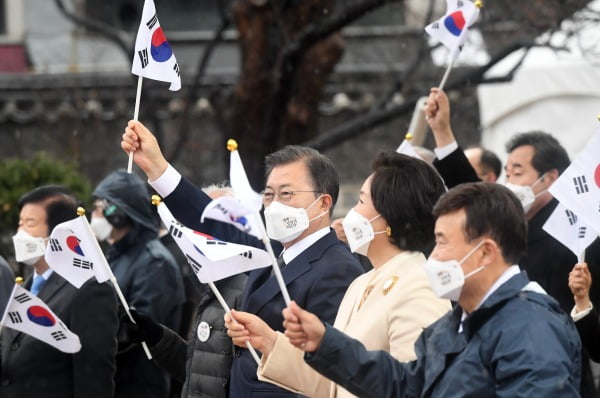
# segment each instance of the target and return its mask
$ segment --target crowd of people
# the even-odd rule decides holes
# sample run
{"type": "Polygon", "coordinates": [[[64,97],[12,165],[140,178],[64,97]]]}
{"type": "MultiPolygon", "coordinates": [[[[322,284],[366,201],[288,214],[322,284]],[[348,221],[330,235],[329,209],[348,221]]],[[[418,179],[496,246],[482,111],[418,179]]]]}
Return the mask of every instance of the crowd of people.
{"type": "MultiPolygon", "coordinates": [[[[26,334],[6,328],[1,330],[0,396],[9,398],[50,397],[194,398],[199,397],[513,397],[517,396],[596,397],[596,390],[589,362],[600,360],[599,288],[591,281],[600,281],[600,239],[596,239],[587,249],[584,263],[542,228],[559,202],[547,191],[571,162],[557,138],[540,131],[515,134],[507,143],[508,156],[504,169],[495,153],[480,147],[461,149],[450,126],[450,103],[444,92],[433,87],[423,109],[435,140],[434,159],[423,159],[384,150],[373,161],[371,172],[357,193],[358,203],[340,220],[331,219],[339,190],[339,178],[332,161],[312,148],[289,145],[265,157],[266,179],[262,193],[265,225],[292,302],[288,307],[270,266],[215,282],[232,312],[227,314],[213,292],[198,282],[168,233],[163,233],[150,200],[150,190],[140,177],[121,171],[112,172],[94,188],[91,224],[136,322],[130,321],[111,284],[90,279],[78,290],[50,268],[41,253],[54,226],[75,217],[78,200],[63,186],[42,186],[19,199],[20,218],[15,239],[16,258],[33,269],[22,286],[43,300],[80,339],[82,349],[77,354],[66,354],[26,334]],[[258,364],[247,345],[261,353],[258,364]],[[153,360],[149,360],[140,343],[147,344],[153,360]],[[20,252],[28,245],[39,250],[20,252]],[[505,183],[497,183],[503,169],[505,183]]],[[[178,221],[190,228],[228,242],[264,248],[263,241],[225,222],[200,218],[207,205],[219,195],[234,195],[225,187],[199,188],[180,174],[163,155],[154,134],[139,121],[129,121],[120,146],[129,153],[178,221]]],[[[9,301],[15,274],[0,258],[0,309],[9,301]]]]}

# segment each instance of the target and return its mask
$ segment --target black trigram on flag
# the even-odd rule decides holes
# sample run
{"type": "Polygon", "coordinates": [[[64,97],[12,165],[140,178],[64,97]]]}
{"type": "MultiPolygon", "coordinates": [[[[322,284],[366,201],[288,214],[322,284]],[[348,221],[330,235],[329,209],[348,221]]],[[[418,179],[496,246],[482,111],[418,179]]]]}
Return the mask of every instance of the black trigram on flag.
{"type": "Polygon", "coordinates": [[[148,28],[148,29],[152,29],[157,22],[158,22],[157,16],[155,13],[146,24],[148,28]]]}
{"type": "Polygon", "coordinates": [[[575,186],[576,192],[578,194],[582,194],[588,192],[589,192],[589,190],[586,179],[584,175],[576,177],[573,178],[573,182],[575,186]]]}
{"type": "Polygon", "coordinates": [[[27,293],[22,293],[18,295],[13,298],[18,302],[22,304],[23,303],[30,301],[31,299],[27,293]]]}
{"type": "Polygon", "coordinates": [[[577,217],[573,212],[569,210],[565,210],[566,215],[568,219],[570,225],[575,225],[573,224],[577,223],[577,217]]]}
{"type": "Polygon", "coordinates": [[[51,335],[56,341],[58,341],[67,339],[66,335],[61,331],[54,331],[56,332],[52,332],[51,335]]]}
{"type": "Polygon", "coordinates": [[[240,253],[240,255],[249,259],[252,259],[252,252],[250,251],[246,251],[248,252],[240,253]]]}
{"type": "Polygon", "coordinates": [[[181,230],[180,230],[176,227],[174,225],[170,225],[169,229],[169,233],[174,237],[179,238],[181,238],[182,234],[181,230]]]}
{"type": "Polygon", "coordinates": [[[148,49],[138,50],[138,55],[140,59],[140,61],[142,68],[145,68],[148,64],[149,63],[148,58],[148,49]]]}
{"type": "Polygon", "coordinates": [[[55,252],[63,250],[60,244],[58,239],[54,238],[53,238],[49,240],[49,243],[51,250],[55,252]]]}
{"type": "Polygon", "coordinates": [[[187,254],[185,255],[188,262],[193,269],[195,273],[198,273],[202,267],[202,265],[200,264],[187,254]]]}
{"type": "Polygon", "coordinates": [[[74,257],[72,266],[84,269],[93,269],[93,263],[85,260],[82,260],[78,258],[75,258],[74,257]]]}
{"type": "Polygon", "coordinates": [[[180,76],[180,68],[178,64],[179,63],[175,63],[173,69],[177,75],[179,78],[180,76]]]}
{"type": "Polygon", "coordinates": [[[584,226],[580,226],[578,232],[578,238],[583,239],[581,238],[585,238],[587,229],[588,228],[584,226]]]}
{"type": "Polygon", "coordinates": [[[13,324],[22,323],[22,319],[19,312],[9,312],[8,315],[10,319],[13,324]]]}
{"type": "Polygon", "coordinates": [[[459,0],[457,3],[457,8],[463,7],[464,6],[464,2],[461,0],[459,0]]]}
{"type": "Polygon", "coordinates": [[[439,22],[434,22],[431,26],[432,29],[439,29],[439,22]]]}
{"type": "Polygon", "coordinates": [[[206,244],[209,245],[226,245],[226,242],[210,240],[207,240],[206,244]]]}

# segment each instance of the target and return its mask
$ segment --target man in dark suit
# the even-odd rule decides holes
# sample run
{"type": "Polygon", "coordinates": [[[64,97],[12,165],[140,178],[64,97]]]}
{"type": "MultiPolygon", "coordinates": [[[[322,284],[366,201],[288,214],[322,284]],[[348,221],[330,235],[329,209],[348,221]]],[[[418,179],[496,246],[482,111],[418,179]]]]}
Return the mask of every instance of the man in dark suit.
{"type": "MultiPolygon", "coordinates": [[[[23,286],[44,301],[71,331],[78,335],[81,343],[81,350],[74,354],[66,354],[49,345],[23,333],[7,328],[2,331],[1,341],[2,357],[1,367],[0,396],[4,398],[112,398],[114,391],[117,319],[117,305],[116,296],[111,286],[106,283],[99,284],[93,277],[78,289],[51,270],[38,250],[38,254],[25,260],[34,270],[33,275],[26,280],[23,286]],[[36,278],[35,289],[31,284],[36,278]]],[[[61,186],[42,186],[24,195],[18,203],[20,211],[19,228],[20,238],[36,243],[36,238],[46,239],[56,225],[76,217],[77,201],[61,186]]]]}
{"type": "MultiPolygon", "coordinates": [[[[338,306],[350,282],[363,271],[357,260],[339,240],[330,228],[330,214],[337,199],[339,186],[338,177],[331,161],[313,149],[294,146],[289,146],[266,157],[266,187],[263,195],[267,228],[270,237],[282,243],[284,265],[282,274],[291,297],[307,306],[322,319],[333,322],[338,306]],[[298,223],[285,222],[295,219],[298,223]]],[[[134,161],[148,176],[151,184],[163,198],[175,217],[185,225],[227,241],[262,246],[259,240],[242,232],[230,225],[214,221],[200,222],[200,215],[210,200],[208,196],[181,176],[164,158],[153,135],[140,122],[130,121],[125,131],[121,145],[125,152],[135,151],[134,161]]],[[[270,268],[264,268],[249,273],[247,285],[242,295],[241,310],[256,314],[274,329],[281,331],[283,318],[281,312],[285,305],[281,292],[270,268]]],[[[256,374],[257,365],[246,349],[237,351],[232,365],[229,396],[237,398],[263,396],[276,397],[296,396],[276,386],[258,381],[256,374]]]]}
{"type": "MultiPolygon", "coordinates": [[[[547,133],[535,131],[514,135],[506,145],[508,156],[505,167],[506,184],[521,200],[528,222],[527,252],[519,261],[521,268],[526,271],[530,279],[537,282],[553,297],[557,300],[565,312],[570,312],[574,305],[574,299],[568,285],[569,272],[577,262],[576,256],[565,246],[543,230],[543,226],[559,203],[547,190],[568,166],[570,162],[567,152],[554,137],[547,133]]],[[[450,125],[450,105],[446,94],[433,87],[425,108],[426,118],[433,132],[437,147],[435,151],[438,158],[434,161],[434,165],[444,179],[449,188],[464,182],[477,181],[478,177],[457,143],[450,125]]],[[[600,239],[596,239],[586,251],[585,257],[594,280],[600,280],[600,239]]],[[[583,358],[581,395],[585,398],[595,396],[595,389],[587,357],[584,352],[583,358]]],[[[591,301],[597,308],[600,304],[600,289],[598,285],[593,285],[590,293],[591,301]]]]}

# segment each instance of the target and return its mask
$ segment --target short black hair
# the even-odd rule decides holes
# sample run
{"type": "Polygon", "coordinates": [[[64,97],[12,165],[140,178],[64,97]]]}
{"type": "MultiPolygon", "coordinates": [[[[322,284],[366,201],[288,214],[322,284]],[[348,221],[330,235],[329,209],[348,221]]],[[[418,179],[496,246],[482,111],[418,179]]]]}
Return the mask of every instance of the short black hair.
{"type": "Polygon", "coordinates": [[[314,190],[320,193],[329,194],[332,198],[332,205],[330,211],[330,215],[338,199],[339,191],[339,177],[334,165],[330,159],[313,148],[294,145],[288,145],[283,148],[265,157],[265,178],[267,179],[275,167],[292,163],[300,160],[304,161],[309,170],[314,190]]]}
{"type": "Polygon", "coordinates": [[[487,149],[482,148],[481,156],[480,161],[480,165],[489,170],[493,171],[498,178],[501,173],[502,169],[502,165],[501,161],[497,155],[493,152],[487,149]]]}
{"type": "Polygon", "coordinates": [[[548,133],[540,131],[532,131],[519,134],[510,139],[506,146],[507,153],[510,153],[519,147],[529,145],[533,147],[535,151],[532,161],[532,165],[537,172],[541,175],[544,173],[553,169],[557,169],[560,175],[569,166],[570,162],[569,156],[563,146],[559,143],[557,139],[548,133]]]}
{"type": "Polygon", "coordinates": [[[478,182],[458,185],[443,195],[433,209],[434,216],[438,217],[464,209],[466,216],[464,231],[467,242],[471,242],[476,239],[487,236],[494,240],[499,246],[505,261],[516,264],[525,252],[527,245],[527,222],[523,208],[516,196],[507,188],[502,185],[493,183],[478,182]]]}
{"type": "Polygon", "coordinates": [[[79,203],[72,193],[67,187],[60,185],[46,185],[37,188],[23,195],[18,202],[18,208],[20,212],[26,204],[38,204],[44,207],[47,219],[46,220],[48,227],[47,235],[49,235],[56,225],[71,220],[77,216],[76,212],[79,203]]]}
{"type": "Polygon", "coordinates": [[[375,209],[385,220],[391,228],[390,241],[402,250],[419,251],[427,253],[433,248],[434,237],[434,218],[432,214],[433,206],[445,191],[444,185],[440,177],[432,167],[424,161],[416,158],[394,152],[381,152],[374,161],[372,167],[373,175],[371,183],[371,196],[375,209]]]}

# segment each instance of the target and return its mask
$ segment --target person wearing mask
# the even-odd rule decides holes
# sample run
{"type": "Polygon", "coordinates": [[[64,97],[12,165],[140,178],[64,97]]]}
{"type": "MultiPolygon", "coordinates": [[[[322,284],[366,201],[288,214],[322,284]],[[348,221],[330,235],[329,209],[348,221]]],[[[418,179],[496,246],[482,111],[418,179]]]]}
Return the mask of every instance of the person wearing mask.
{"type": "Polygon", "coordinates": [[[294,303],[284,310],[285,333],[290,343],[306,352],[305,359],[310,366],[357,396],[368,397],[511,397],[524,396],[547,397],[579,397],[581,344],[574,325],[555,300],[549,296],[518,267],[517,262],[526,246],[526,222],[520,202],[507,188],[500,185],[480,182],[459,185],[444,194],[434,207],[436,245],[425,266],[433,290],[441,297],[458,301],[455,308],[422,332],[415,345],[416,361],[400,362],[384,351],[370,351],[359,341],[324,323],[317,317],[294,303]]]}
{"type": "MultiPolygon", "coordinates": [[[[288,146],[266,156],[266,185],[263,194],[264,212],[268,236],[279,243],[273,245],[277,256],[284,249],[278,260],[289,295],[320,316],[332,322],[342,298],[351,281],[363,272],[361,266],[345,245],[341,243],[330,228],[331,216],[339,191],[339,179],[332,162],[314,149],[297,146],[288,146]]],[[[144,125],[136,121],[130,121],[122,137],[121,147],[127,153],[133,150],[135,163],[146,173],[153,188],[163,197],[164,201],[178,221],[191,228],[225,241],[263,247],[261,241],[229,224],[211,220],[200,223],[200,215],[210,200],[208,196],[180,175],[164,158],[154,136],[144,125]]],[[[249,272],[247,283],[242,296],[240,309],[257,315],[273,329],[282,330],[282,319],[281,309],[286,306],[279,286],[269,267],[249,272]]],[[[258,380],[256,374],[257,366],[248,349],[236,349],[231,370],[229,396],[237,398],[267,396],[274,398],[296,396],[281,388],[258,380]]]]}
{"type": "Polygon", "coordinates": [[[23,287],[44,301],[48,306],[81,341],[81,350],[73,354],[64,353],[51,346],[28,335],[5,327],[1,333],[0,398],[66,398],[114,398],[115,359],[117,348],[116,336],[118,324],[116,295],[109,283],[98,283],[93,277],[77,289],[49,267],[44,258],[45,249],[49,235],[56,225],[76,218],[77,201],[65,187],[49,185],[37,188],[23,195],[18,201],[19,215],[18,233],[13,237],[16,260],[34,268],[32,275],[24,281],[23,287]]]}
{"type": "MultiPolygon", "coordinates": [[[[434,204],[445,191],[445,187],[433,168],[424,161],[401,154],[391,152],[380,154],[373,163],[372,172],[361,187],[358,203],[348,213],[342,223],[352,251],[366,254],[374,266],[373,270],[356,278],[345,293],[333,326],[360,341],[370,350],[385,350],[401,362],[415,359],[414,344],[421,331],[450,310],[450,302],[437,297],[432,290],[423,267],[426,259],[422,252],[429,252],[433,245],[433,217],[431,213],[434,204]]],[[[320,375],[303,362],[303,351],[292,346],[284,335],[273,330],[255,315],[234,311],[234,317],[238,323],[227,322],[228,332],[236,345],[245,345],[248,341],[263,354],[258,377],[308,397],[352,397],[349,392],[320,375]]]]}
{"type": "MultiPolygon", "coordinates": [[[[92,194],[95,199],[95,208],[91,220],[91,227],[99,240],[106,240],[110,245],[106,255],[109,264],[129,305],[139,312],[173,329],[178,329],[181,319],[181,309],[184,299],[183,283],[180,271],[169,251],[158,241],[158,220],[153,211],[150,194],[145,184],[138,176],[119,170],[108,175],[97,185],[92,194]]],[[[141,345],[129,338],[127,333],[128,321],[123,309],[121,315],[122,322],[119,334],[119,353],[117,357],[117,367],[115,397],[130,398],[167,398],[170,390],[170,379],[168,374],[147,358],[141,345]]]]}
{"type": "MultiPolygon", "coordinates": [[[[506,186],[520,199],[528,222],[527,250],[519,260],[519,264],[531,280],[538,282],[545,291],[557,300],[565,312],[569,313],[574,305],[574,299],[567,283],[570,271],[578,261],[575,255],[565,246],[543,230],[543,226],[558,205],[558,201],[547,191],[571,162],[566,151],[552,135],[542,132],[534,131],[514,135],[506,144],[508,155],[505,167],[506,186]]],[[[433,88],[425,106],[426,118],[433,132],[436,143],[435,151],[438,158],[434,163],[449,188],[463,182],[478,181],[477,175],[458,146],[450,125],[450,106],[447,96],[443,91],[433,88]]],[[[600,280],[600,239],[596,239],[586,251],[585,257],[593,279],[600,280]]],[[[585,398],[595,397],[595,386],[586,353],[583,353],[583,359],[581,395],[585,398]]],[[[600,286],[591,286],[590,297],[595,306],[600,305],[600,286]]]]}

